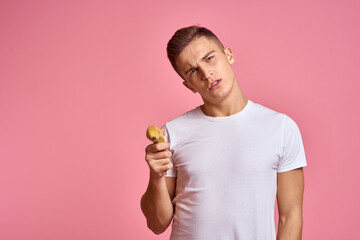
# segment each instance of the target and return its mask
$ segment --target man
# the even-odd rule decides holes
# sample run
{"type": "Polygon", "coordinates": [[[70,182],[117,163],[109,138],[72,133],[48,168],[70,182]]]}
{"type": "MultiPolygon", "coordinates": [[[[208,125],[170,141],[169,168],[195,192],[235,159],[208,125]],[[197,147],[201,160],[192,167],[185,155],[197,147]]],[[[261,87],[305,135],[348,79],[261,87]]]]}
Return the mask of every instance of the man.
{"type": "Polygon", "coordinates": [[[233,70],[234,56],[230,48],[225,48],[215,35],[209,29],[192,26],[177,31],[168,43],[167,49],[168,57],[175,70],[183,80],[183,84],[192,91],[201,95],[204,104],[166,123],[163,128],[168,143],[149,144],[146,148],[146,160],[150,169],[150,178],[148,187],[140,203],[149,228],[156,234],[164,232],[173,220],[171,235],[170,239],[202,239],[206,240],[241,239],[247,240],[260,239],[275,239],[274,207],[277,195],[279,214],[278,239],[301,239],[302,229],[302,207],[304,180],[302,167],[307,166],[300,132],[295,122],[285,114],[279,113],[247,99],[242,92],[233,70]]]}

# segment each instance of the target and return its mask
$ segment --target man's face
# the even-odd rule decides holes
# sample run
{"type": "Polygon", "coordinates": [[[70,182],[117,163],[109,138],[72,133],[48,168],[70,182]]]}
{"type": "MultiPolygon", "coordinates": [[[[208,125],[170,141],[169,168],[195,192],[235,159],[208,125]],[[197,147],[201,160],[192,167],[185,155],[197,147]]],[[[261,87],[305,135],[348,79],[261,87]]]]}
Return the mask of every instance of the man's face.
{"type": "Polygon", "coordinates": [[[176,60],[176,64],[180,73],[184,80],[184,85],[195,93],[198,92],[205,102],[217,103],[218,102],[225,99],[231,92],[233,85],[236,80],[234,72],[231,65],[234,61],[233,54],[229,48],[223,49],[214,40],[202,36],[195,39],[183,50],[176,60]]]}

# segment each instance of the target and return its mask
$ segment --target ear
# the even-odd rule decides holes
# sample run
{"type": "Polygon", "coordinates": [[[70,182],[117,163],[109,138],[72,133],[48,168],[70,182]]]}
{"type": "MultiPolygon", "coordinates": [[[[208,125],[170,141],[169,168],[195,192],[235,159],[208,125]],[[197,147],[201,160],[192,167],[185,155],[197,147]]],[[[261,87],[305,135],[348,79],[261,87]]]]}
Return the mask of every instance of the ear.
{"type": "Polygon", "coordinates": [[[189,83],[185,81],[183,81],[183,85],[187,87],[189,89],[194,93],[197,93],[197,91],[191,87],[189,83]]]}
{"type": "Polygon", "coordinates": [[[228,47],[224,49],[225,55],[226,55],[228,60],[230,64],[233,64],[235,60],[234,57],[234,56],[231,49],[228,47]]]}

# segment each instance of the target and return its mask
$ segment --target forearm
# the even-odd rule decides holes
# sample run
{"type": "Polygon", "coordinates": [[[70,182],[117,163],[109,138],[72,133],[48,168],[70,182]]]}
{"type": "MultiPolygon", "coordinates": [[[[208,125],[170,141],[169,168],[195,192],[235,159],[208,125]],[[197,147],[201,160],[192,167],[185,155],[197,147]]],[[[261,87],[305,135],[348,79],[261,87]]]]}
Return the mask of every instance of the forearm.
{"type": "Polygon", "coordinates": [[[298,216],[295,216],[283,218],[280,217],[278,225],[278,231],[277,240],[301,240],[302,238],[302,216],[300,215],[296,215],[298,216]]]}
{"type": "Polygon", "coordinates": [[[159,178],[154,178],[150,177],[149,183],[148,187],[141,200],[141,207],[144,214],[147,220],[147,225],[154,233],[159,234],[165,231],[171,222],[174,212],[173,205],[170,198],[167,188],[166,184],[165,177],[159,178]]]}

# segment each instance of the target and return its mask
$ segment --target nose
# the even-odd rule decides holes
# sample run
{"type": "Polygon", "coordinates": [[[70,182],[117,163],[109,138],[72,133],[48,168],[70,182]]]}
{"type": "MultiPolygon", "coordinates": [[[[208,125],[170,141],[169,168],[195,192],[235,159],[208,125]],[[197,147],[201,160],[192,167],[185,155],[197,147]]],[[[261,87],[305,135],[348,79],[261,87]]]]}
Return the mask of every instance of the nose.
{"type": "Polygon", "coordinates": [[[202,66],[201,68],[200,66],[200,69],[202,73],[202,77],[205,81],[206,80],[208,79],[212,76],[213,72],[210,68],[206,66],[202,66]]]}

